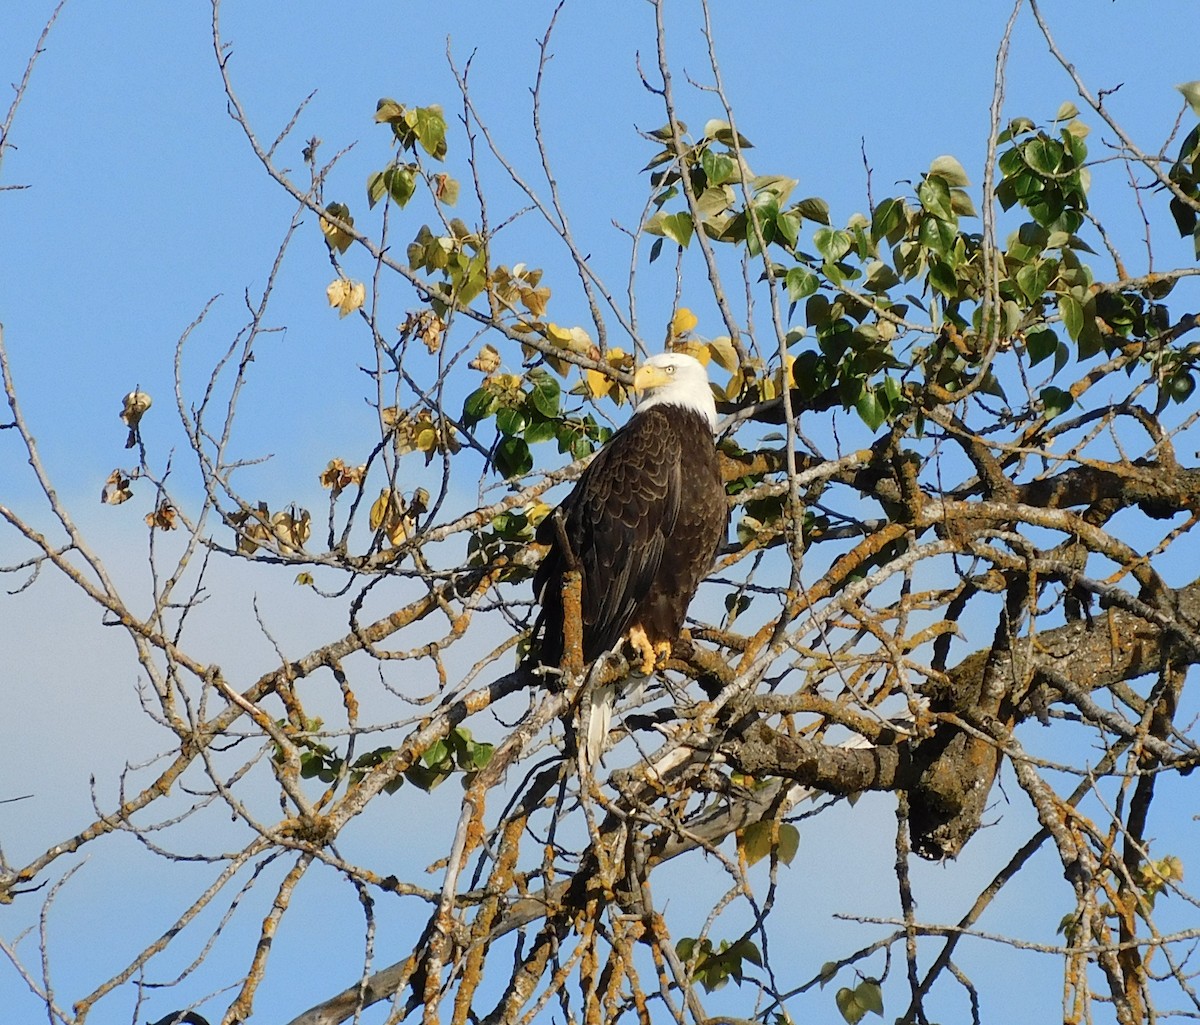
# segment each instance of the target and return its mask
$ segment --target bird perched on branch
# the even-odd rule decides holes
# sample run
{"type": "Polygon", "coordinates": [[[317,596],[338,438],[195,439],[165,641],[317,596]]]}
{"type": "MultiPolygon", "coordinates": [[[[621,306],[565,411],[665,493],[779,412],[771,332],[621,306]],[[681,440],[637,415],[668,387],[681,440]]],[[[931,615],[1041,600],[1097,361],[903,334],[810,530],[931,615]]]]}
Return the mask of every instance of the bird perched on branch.
{"type": "MultiPolygon", "coordinates": [[[[537,540],[551,546],[534,576],[534,592],[542,608],[533,630],[536,659],[542,666],[559,667],[564,655],[563,577],[574,566],[581,574],[582,655],[585,665],[628,642],[635,671],[646,677],[664,663],[680,633],[690,601],[710,569],[727,525],[728,509],[714,439],[717,414],[705,367],[696,358],[680,353],[665,353],[649,358],[635,373],[636,410],[630,421],[612,437],[591,462],[568,497],[539,526],[537,540]]],[[[593,695],[584,756],[593,765],[603,750],[615,695],[612,687],[599,687],[593,695]]]]}

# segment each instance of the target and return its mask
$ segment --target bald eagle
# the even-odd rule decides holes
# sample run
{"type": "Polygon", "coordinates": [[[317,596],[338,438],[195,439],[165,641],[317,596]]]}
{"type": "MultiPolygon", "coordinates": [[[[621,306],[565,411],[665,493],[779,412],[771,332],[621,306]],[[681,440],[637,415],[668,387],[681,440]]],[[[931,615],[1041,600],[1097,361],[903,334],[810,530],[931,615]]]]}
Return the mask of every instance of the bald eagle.
{"type": "MultiPolygon", "coordinates": [[[[638,398],[634,417],[601,449],[557,510],[540,523],[536,538],[550,547],[534,577],[534,591],[542,608],[533,630],[538,663],[558,668],[564,654],[563,576],[574,560],[582,576],[583,659],[587,664],[628,641],[636,670],[646,677],[669,656],[672,644],[679,636],[689,603],[712,564],[727,527],[727,503],[714,440],[717,413],[704,366],[693,357],[677,352],[652,356],[636,371],[633,388],[638,398]],[[560,517],[570,555],[564,551],[555,520],[560,517]]],[[[587,747],[594,763],[606,737],[613,694],[600,695],[607,708],[592,708],[587,747]]]]}

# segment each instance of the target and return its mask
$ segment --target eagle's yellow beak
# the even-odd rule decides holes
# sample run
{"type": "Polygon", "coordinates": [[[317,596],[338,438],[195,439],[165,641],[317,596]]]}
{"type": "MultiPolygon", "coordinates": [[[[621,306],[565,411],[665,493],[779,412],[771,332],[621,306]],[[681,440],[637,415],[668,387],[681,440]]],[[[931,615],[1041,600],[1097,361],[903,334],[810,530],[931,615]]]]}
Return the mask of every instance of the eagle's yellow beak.
{"type": "Polygon", "coordinates": [[[668,383],[672,378],[664,368],[647,364],[642,364],[635,373],[633,387],[635,393],[641,393],[651,391],[668,383]]]}

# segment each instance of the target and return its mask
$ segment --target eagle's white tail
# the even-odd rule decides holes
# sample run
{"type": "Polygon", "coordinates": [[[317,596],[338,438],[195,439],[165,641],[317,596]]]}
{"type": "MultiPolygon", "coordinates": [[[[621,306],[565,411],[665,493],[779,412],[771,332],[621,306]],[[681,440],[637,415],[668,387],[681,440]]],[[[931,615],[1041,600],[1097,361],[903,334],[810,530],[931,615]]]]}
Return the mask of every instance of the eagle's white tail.
{"type": "Polygon", "coordinates": [[[609,684],[593,687],[587,713],[585,729],[585,741],[581,748],[582,759],[585,770],[591,771],[598,765],[605,750],[616,698],[616,685],[609,684]]]}

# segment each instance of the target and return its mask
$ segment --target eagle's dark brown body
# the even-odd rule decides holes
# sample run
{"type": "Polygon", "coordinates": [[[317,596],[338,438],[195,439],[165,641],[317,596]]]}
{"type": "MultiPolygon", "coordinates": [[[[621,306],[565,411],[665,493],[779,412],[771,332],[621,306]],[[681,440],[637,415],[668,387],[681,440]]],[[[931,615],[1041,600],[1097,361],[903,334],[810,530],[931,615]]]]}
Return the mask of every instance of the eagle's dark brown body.
{"type": "MultiPolygon", "coordinates": [[[[588,663],[612,648],[638,626],[652,645],[660,651],[677,639],[692,597],[711,567],[728,522],[725,493],[710,421],[703,414],[685,406],[662,403],[638,412],[602,449],[560,507],[565,532],[582,574],[583,660],[588,663]]],[[[562,576],[568,565],[551,515],[539,525],[538,540],[551,546],[535,576],[534,590],[543,608],[534,632],[541,665],[558,666],[563,656],[562,576]]]]}

